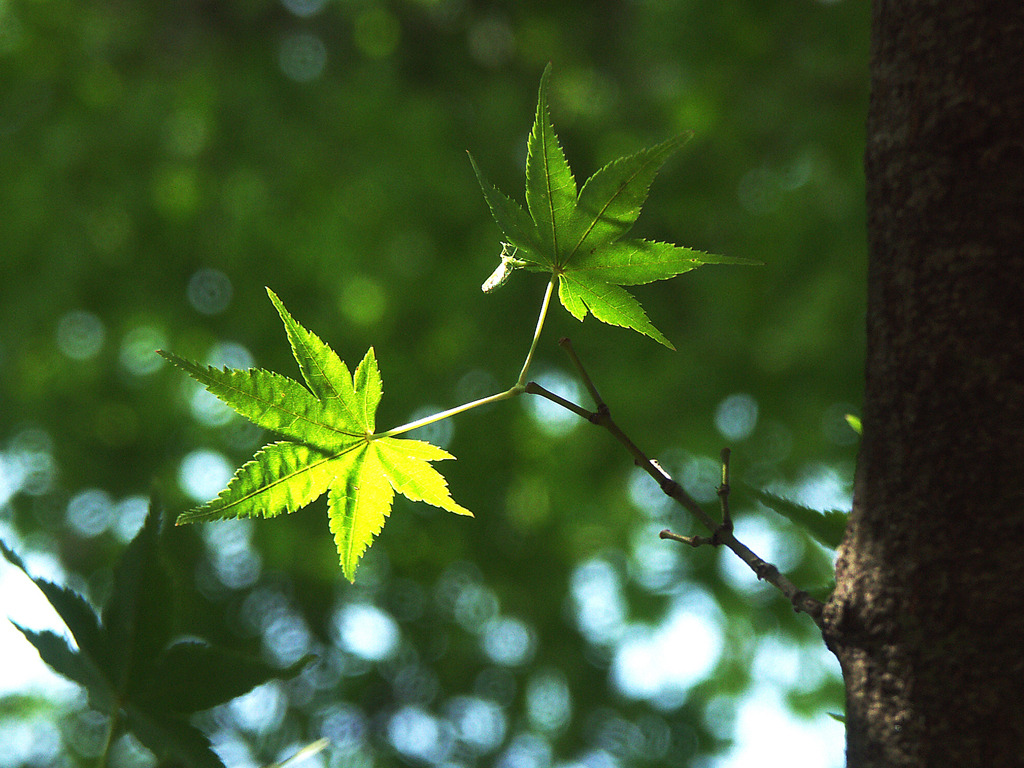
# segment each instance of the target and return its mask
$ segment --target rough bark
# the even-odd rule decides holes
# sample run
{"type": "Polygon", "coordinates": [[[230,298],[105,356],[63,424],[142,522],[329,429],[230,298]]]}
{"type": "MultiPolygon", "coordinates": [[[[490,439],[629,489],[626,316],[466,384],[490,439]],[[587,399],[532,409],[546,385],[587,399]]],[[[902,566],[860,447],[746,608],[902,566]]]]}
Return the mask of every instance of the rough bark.
{"type": "Polygon", "coordinates": [[[848,766],[1024,766],[1024,1],[875,0],[872,36],[872,86],[866,158],[870,262],[864,431],[850,528],[839,554],[836,593],[826,609],[826,640],[840,659],[847,687],[848,766]]]}

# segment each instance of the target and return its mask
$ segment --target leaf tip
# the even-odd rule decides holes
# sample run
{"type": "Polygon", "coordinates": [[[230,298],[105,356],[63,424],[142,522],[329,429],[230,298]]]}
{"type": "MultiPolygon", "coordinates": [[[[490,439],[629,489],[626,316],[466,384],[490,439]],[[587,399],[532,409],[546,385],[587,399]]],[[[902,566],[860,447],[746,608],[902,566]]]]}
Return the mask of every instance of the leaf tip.
{"type": "Polygon", "coordinates": [[[175,518],[174,526],[176,527],[191,524],[201,519],[198,513],[204,508],[200,507],[184,511],[175,518]]]}
{"type": "Polygon", "coordinates": [[[288,314],[283,303],[277,294],[273,290],[268,287],[264,287],[268,296],[283,321],[287,324],[286,314],[288,314]]]}

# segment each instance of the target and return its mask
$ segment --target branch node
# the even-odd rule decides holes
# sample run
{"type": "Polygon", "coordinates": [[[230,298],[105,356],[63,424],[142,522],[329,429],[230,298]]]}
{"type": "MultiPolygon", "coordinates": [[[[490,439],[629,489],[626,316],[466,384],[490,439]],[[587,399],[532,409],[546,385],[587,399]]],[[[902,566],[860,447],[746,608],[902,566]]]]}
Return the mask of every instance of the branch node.
{"type": "Polygon", "coordinates": [[[573,349],[568,337],[558,342],[568,354],[595,403],[596,411],[589,411],[549,391],[532,381],[524,384],[524,391],[541,396],[569,410],[593,424],[604,427],[624,446],[633,458],[635,464],[643,469],[658,483],[661,490],[687,510],[711,532],[711,536],[684,536],[667,529],[661,531],[659,536],[695,548],[707,545],[727,547],[749,566],[759,580],[766,580],[781,591],[790,601],[796,611],[809,614],[818,626],[822,626],[823,604],[799,590],[781,574],[775,566],[763,560],[735,538],[729,503],[730,486],[729,469],[730,450],[726,448],[721,451],[722,476],[717,492],[721,507],[722,521],[717,525],[702,507],[657,462],[647,457],[612,420],[609,407],[604,402],[573,349]]]}
{"type": "Polygon", "coordinates": [[[801,590],[794,594],[791,601],[795,612],[803,612],[809,615],[819,627],[823,625],[824,604],[812,597],[806,592],[801,590]]]}
{"type": "Polygon", "coordinates": [[[758,580],[766,580],[774,584],[778,579],[780,575],[777,567],[770,563],[760,560],[754,570],[758,580]]]}
{"type": "Polygon", "coordinates": [[[671,497],[673,497],[681,488],[680,484],[667,475],[659,482],[662,492],[671,497]]]}

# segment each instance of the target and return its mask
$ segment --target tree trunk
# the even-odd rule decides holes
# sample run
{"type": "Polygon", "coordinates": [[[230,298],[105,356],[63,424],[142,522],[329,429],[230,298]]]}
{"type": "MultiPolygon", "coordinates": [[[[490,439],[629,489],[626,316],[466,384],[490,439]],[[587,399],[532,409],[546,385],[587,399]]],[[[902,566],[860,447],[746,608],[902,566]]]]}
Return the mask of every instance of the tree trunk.
{"type": "Polygon", "coordinates": [[[875,0],[872,32],[871,97],[866,158],[870,255],[864,429],[851,522],[837,565],[837,590],[826,610],[826,640],[840,660],[847,687],[848,766],[1024,766],[1024,1],[875,0]]]}

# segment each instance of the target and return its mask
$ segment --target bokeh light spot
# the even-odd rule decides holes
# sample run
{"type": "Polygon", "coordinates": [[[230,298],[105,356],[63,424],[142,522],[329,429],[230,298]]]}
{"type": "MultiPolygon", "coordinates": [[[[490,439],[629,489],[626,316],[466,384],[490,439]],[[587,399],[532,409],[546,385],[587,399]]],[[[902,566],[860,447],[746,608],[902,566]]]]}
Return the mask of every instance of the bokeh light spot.
{"type": "Polygon", "coordinates": [[[73,360],[82,361],[95,357],[102,349],[106,334],[104,325],[100,318],[94,314],[83,310],[73,310],[63,315],[58,321],[56,329],[56,343],[61,352],[73,360]]]}
{"type": "Polygon", "coordinates": [[[496,764],[498,768],[548,768],[552,763],[552,751],[550,743],[538,734],[526,733],[516,735],[502,754],[496,764]]]}
{"type": "Polygon", "coordinates": [[[229,306],[233,293],[233,286],[228,276],[216,269],[204,268],[198,270],[190,277],[187,288],[187,297],[190,304],[199,312],[206,315],[215,315],[224,312],[229,306]]]}
{"type": "Polygon", "coordinates": [[[107,716],[102,712],[95,710],[84,710],[76,713],[67,719],[65,726],[68,740],[73,747],[80,755],[90,758],[98,758],[103,751],[106,740],[107,726],[107,716]]]}
{"type": "Polygon", "coordinates": [[[322,715],[321,735],[331,740],[331,750],[342,756],[349,756],[359,751],[364,747],[368,728],[366,717],[362,711],[356,707],[348,704],[336,704],[327,708],[322,715]]]}
{"type": "Polygon", "coordinates": [[[667,617],[656,627],[635,626],[625,634],[615,653],[611,673],[612,680],[617,689],[630,698],[648,700],[665,708],[677,706],[690,687],[704,679],[714,667],[720,657],[724,641],[723,630],[712,600],[695,587],[687,592],[687,598],[673,607],[667,617]]]}
{"type": "MultiPolygon", "coordinates": [[[[525,401],[528,411],[542,430],[553,438],[566,435],[582,421],[579,417],[570,411],[541,396],[530,396],[525,401]]],[[[567,400],[579,403],[580,391],[577,381],[560,371],[549,371],[538,374],[535,378],[536,382],[545,389],[567,400]]]]}
{"type": "Polygon", "coordinates": [[[278,729],[283,719],[287,703],[287,699],[279,683],[273,681],[259,686],[232,701],[226,705],[235,724],[241,729],[251,733],[266,734],[278,729]]]}
{"type": "Polygon", "coordinates": [[[794,486],[782,491],[782,495],[786,495],[804,505],[819,510],[833,509],[848,510],[852,509],[852,468],[843,473],[833,466],[815,463],[805,467],[801,480],[794,486]]]}
{"type": "MultiPolygon", "coordinates": [[[[773,563],[781,572],[788,572],[801,562],[805,551],[805,537],[797,533],[793,528],[774,525],[760,516],[744,516],[736,520],[736,536],[768,562],[773,563]]],[[[739,592],[750,596],[774,594],[774,588],[766,582],[753,578],[750,568],[737,557],[720,557],[719,562],[720,573],[731,586],[739,592]]]]}
{"type": "Polygon", "coordinates": [[[572,699],[564,674],[556,670],[545,670],[536,673],[529,678],[526,687],[526,706],[529,719],[534,728],[543,732],[559,731],[569,720],[572,712],[572,699]]]}
{"type": "MultiPolygon", "coordinates": [[[[0,742],[3,746],[4,753],[0,758],[0,766],[39,766],[60,764],[59,755],[62,745],[61,735],[57,725],[46,715],[23,719],[15,719],[11,717],[0,723],[0,742]]],[[[8,664],[11,659],[4,659],[8,664]]]]}
{"type": "Polygon", "coordinates": [[[33,496],[42,496],[52,489],[56,472],[56,463],[54,459],[52,441],[48,433],[39,428],[29,427],[18,432],[9,442],[7,450],[0,454],[0,504],[4,503],[18,491],[33,496]]]}
{"type": "Polygon", "coordinates": [[[158,328],[148,325],[137,325],[129,330],[123,337],[119,353],[119,360],[123,368],[133,375],[140,376],[147,376],[162,368],[164,363],[156,351],[167,347],[168,340],[163,331],[158,328]]]}
{"type": "Polygon", "coordinates": [[[437,719],[419,707],[407,706],[400,709],[388,720],[387,729],[388,739],[396,750],[409,758],[435,764],[443,763],[451,749],[452,736],[437,719]]]}
{"type": "Polygon", "coordinates": [[[254,366],[254,359],[250,350],[242,344],[228,341],[222,341],[214,344],[210,349],[206,358],[207,365],[217,368],[227,367],[245,370],[254,366]]]}
{"type": "Polygon", "coordinates": [[[370,661],[380,661],[391,655],[396,649],[399,639],[399,627],[391,616],[379,608],[365,603],[352,603],[344,606],[335,614],[334,625],[339,643],[342,648],[360,658],[370,661]]]}
{"type": "Polygon", "coordinates": [[[301,32],[286,36],[280,43],[278,58],[280,68],[286,77],[296,82],[304,83],[313,81],[321,76],[326,64],[327,52],[323,41],[317,36],[307,32],[301,32]]]}
{"type": "Polygon", "coordinates": [[[578,566],[572,575],[570,588],[578,627],[589,642],[599,644],[610,643],[622,634],[626,612],[621,580],[615,569],[604,559],[592,559],[578,566]]]}
{"type": "Polygon", "coordinates": [[[470,584],[460,591],[455,601],[454,608],[454,618],[466,630],[475,634],[482,632],[486,624],[497,615],[499,608],[498,600],[495,594],[488,588],[478,584],[470,584]]]}
{"type": "Polygon", "coordinates": [[[296,611],[280,611],[264,628],[263,638],[265,651],[277,666],[284,668],[296,663],[309,652],[312,636],[304,619],[296,611]]]}
{"type": "Polygon", "coordinates": [[[752,455],[756,455],[761,462],[769,464],[784,461],[792,451],[794,440],[793,433],[787,425],[779,421],[773,420],[765,420],[753,436],[746,450],[752,455]]]}
{"type": "Polygon", "coordinates": [[[494,618],[483,627],[482,644],[484,652],[496,663],[506,666],[516,666],[526,663],[532,658],[534,647],[534,637],[529,627],[523,622],[513,618],[494,618]]]}
{"type": "Polygon", "coordinates": [[[632,578],[649,592],[659,592],[668,593],[674,590],[688,561],[680,558],[680,547],[666,546],[667,542],[660,539],[659,534],[665,524],[652,522],[645,525],[636,527],[631,536],[631,549],[630,572],[632,578]]]}
{"type": "Polygon", "coordinates": [[[227,484],[232,475],[233,467],[221,453],[212,450],[200,449],[186,455],[179,466],[178,481],[182,490],[195,501],[204,502],[215,497],[227,484]]]}
{"type": "Polygon", "coordinates": [[[149,499],[140,495],[132,495],[121,500],[115,505],[112,516],[112,526],[115,534],[120,541],[126,544],[134,538],[141,528],[149,511],[149,499]]]}
{"type": "Polygon", "coordinates": [[[507,726],[507,721],[501,709],[496,703],[475,697],[456,697],[449,702],[446,713],[449,720],[454,725],[457,739],[472,752],[482,756],[497,749],[504,739],[507,726]]]}
{"type": "Polygon", "coordinates": [[[741,735],[728,752],[715,762],[722,768],[739,768],[752,765],[825,766],[842,766],[846,764],[844,752],[843,725],[823,713],[812,720],[797,719],[788,715],[788,706],[776,686],[758,685],[739,702],[732,702],[736,710],[730,735],[741,735]]]}
{"type": "Polygon", "coordinates": [[[195,419],[204,425],[212,427],[225,425],[234,418],[235,412],[228,406],[198,383],[190,382],[188,384],[191,390],[191,395],[189,399],[189,409],[195,419]]]}
{"type": "Polygon", "coordinates": [[[628,496],[632,504],[649,518],[654,519],[662,518],[666,513],[675,508],[675,501],[664,493],[658,483],[645,471],[636,466],[631,472],[628,487],[628,496]]]}
{"type": "Polygon", "coordinates": [[[320,12],[326,4],[327,0],[281,0],[284,7],[295,15],[304,18],[312,16],[320,12]]]}
{"type": "Polygon", "coordinates": [[[114,508],[112,500],[108,493],[100,489],[86,489],[73,496],[69,501],[67,507],[67,519],[70,525],[81,535],[85,537],[94,537],[104,532],[110,525],[114,508]]]}
{"type": "Polygon", "coordinates": [[[220,582],[230,589],[240,589],[251,586],[257,581],[262,569],[262,560],[258,551],[251,546],[252,532],[252,519],[247,519],[222,521],[216,525],[201,526],[200,531],[205,544],[207,555],[220,582]]]}
{"type": "Polygon", "coordinates": [[[440,691],[440,683],[436,674],[433,669],[417,664],[409,664],[401,668],[394,676],[392,680],[392,687],[396,699],[404,703],[415,704],[428,704],[435,699],[440,691]]]}
{"type": "Polygon", "coordinates": [[[720,433],[728,440],[734,442],[746,439],[753,431],[756,425],[758,416],[758,403],[752,396],[742,393],[737,393],[728,396],[722,400],[716,408],[715,417],[715,424],[720,433]]]}
{"type": "Polygon", "coordinates": [[[721,466],[718,460],[705,456],[692,456],[685,462],[681,475],[680,481],[686,491],[700,503],[708,503],[717,498],[717,488],[721,481],[721,466]]]}

